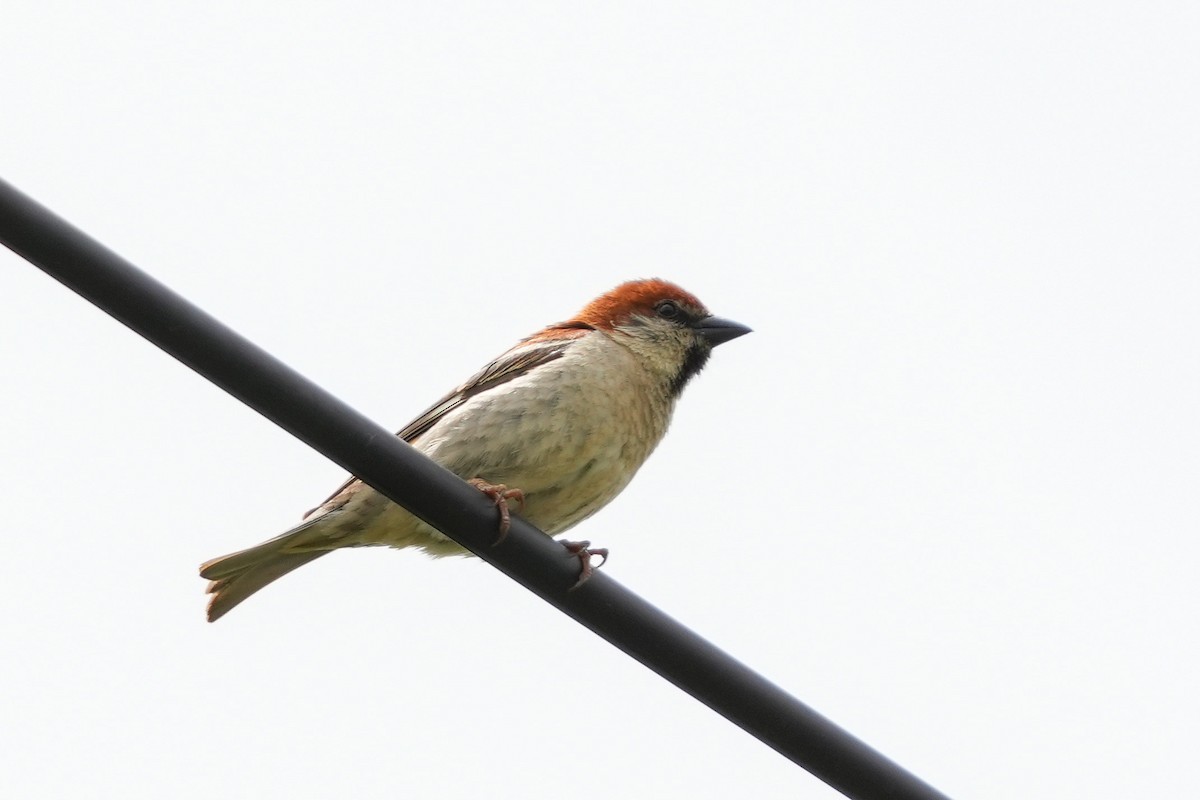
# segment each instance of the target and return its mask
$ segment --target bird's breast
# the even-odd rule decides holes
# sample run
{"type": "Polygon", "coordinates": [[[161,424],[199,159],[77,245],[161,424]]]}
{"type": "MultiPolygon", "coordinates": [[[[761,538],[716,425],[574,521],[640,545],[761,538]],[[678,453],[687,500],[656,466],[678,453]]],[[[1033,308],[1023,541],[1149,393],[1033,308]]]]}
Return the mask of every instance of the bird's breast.
{"type": "Polygon", "coordinates": [[[475,477],[521,489],[526,497],[525,517],[549,533],[564,531],[610,502],[627,484],[665,434],[673,404],[671,397],[648,377],[620,362],[605,370],[596,360],[568,355],[476,396],[440,420],[416,445],[440,463],[466,479],[475,477]]]}

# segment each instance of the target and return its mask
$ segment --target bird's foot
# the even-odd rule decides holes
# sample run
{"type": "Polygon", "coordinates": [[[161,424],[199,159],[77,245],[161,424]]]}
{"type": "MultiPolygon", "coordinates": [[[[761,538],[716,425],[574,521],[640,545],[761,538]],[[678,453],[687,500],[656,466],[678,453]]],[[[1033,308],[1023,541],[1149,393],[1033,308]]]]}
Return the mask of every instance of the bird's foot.
{"type": "Polygon", "coordinates": [[[594,571],[605,564],[609,556],[609,550],[605,548],[590,548],[590,541],[584,541],[575,542],[571,541],[560,541],[571,555],[578,557],[581,565],[580,574],[578,580],[568,591],[572,591],[580,587],[590,578],[594,571]],[[601,558],[601,563],[593,567],[591,561],[595,555],[601,558]]]}
{"type": "Polygon", "coordinates": [[[502,484],[492,484],[480,478],[473,478],[467,482],[477,488],[492,500],[499,510],[500,518],[498,537],[491,546],[496,546],[503,542],[507,535],[511,524],[511,515],[508,503],[512,501],[516,501],[519,511],[524,511],[525,497],[521,490],[508,487],[502,484]]]}

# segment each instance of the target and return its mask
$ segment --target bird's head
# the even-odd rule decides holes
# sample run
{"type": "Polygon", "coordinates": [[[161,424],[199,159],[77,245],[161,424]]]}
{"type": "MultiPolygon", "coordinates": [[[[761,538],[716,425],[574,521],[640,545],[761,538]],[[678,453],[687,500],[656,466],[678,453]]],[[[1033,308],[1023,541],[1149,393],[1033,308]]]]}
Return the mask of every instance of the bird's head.
{"type": "Polygon", "coordinates": [[[689,380],[700,371],[707,361],[714,347],[750,332],[748,326],[712,315],[698,298],[675,284],[659,279],[644,279],[624,283],[592,301],[571,321],[606,333],[635,353],[647,368],[661,374],[667,382],[673,395],[678,395],[689,380]]]}

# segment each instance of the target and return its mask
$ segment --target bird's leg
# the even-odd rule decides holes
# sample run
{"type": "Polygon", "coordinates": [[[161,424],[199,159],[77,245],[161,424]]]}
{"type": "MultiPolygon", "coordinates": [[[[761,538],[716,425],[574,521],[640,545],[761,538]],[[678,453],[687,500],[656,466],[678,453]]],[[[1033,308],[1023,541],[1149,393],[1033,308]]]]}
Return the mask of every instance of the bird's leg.
{"type": "Polygon", "coordinates": [[[502,484],[492,484],[480,478],[472,478],[467,482],[489,497],[498,508],[500,515],[499,531],[498,536],[492,546],[496,546],[503,542],[507,535],[511,524],[511,515],[508,505],[508,501],[516,501],[519,511],[524,511],[525,497],[521,490],[508,487],[502,484]]]}
{"type": "Polygon", "coordinates": [[[609,550],[605,548],[590,548],[590,541],[584,541],[575,542],[571,541],[560,541],[571,555],[578,557],[581,565],[580,574],[578,580],[568,591],[573,591],[582,585],[590,578],[594,571],[605,564],[609,556],[609,550]],[[591,560],[594,555],[602,559],[600,563],[593,568],[591,560]]]}

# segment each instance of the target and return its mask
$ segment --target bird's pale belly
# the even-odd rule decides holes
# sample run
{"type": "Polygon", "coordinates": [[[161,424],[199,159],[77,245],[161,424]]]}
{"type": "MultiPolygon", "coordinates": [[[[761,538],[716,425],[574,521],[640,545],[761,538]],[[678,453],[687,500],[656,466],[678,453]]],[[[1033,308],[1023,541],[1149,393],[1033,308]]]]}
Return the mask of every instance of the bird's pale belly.
{"type": "MultiPolygon", "coordinates": [[[[518,379],[507,390],[476,399],[449,414],[413,444],[439,463],[465,479],[475,478],[521,490],[526,500],[521,516],[550,535],[562,533],[598,511],[621,492],[664,435],[667,418],[628,400],[631,387],[581,372],[574,380],[552,387],[518,379]]],[[[417,546],[436,556],[465,552],[461,547],[366,486],[342,508],[335,523],[355,543],[400,547],[417,546]]]]}

